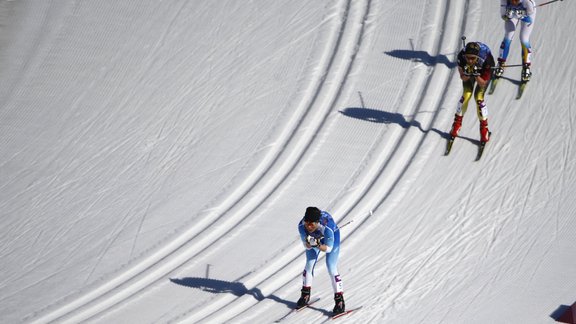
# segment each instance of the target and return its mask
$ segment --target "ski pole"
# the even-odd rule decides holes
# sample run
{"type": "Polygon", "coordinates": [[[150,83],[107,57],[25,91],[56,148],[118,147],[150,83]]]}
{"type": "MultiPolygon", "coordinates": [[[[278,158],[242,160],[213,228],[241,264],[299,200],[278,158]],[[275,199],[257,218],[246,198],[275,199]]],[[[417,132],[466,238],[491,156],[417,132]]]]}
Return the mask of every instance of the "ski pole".
{"type": "MultiPolygon", "coordinates": [[[[502,65],[501,67],[505,68],[506,67],[520,67],[524,65],[522,64],[514,64],[510,65],[502,65]]],[[[491,67],[491,69],[496,69],[500,67],[498,67],[491,67]]]]}
{"type": "Polygon", "coordinates": [[[549,4],[559,1],[564,1],[562,0],[551,0],[553,1],[549,1],[538,5],[535,7],[539,7],[549,4]]]}
{"type": "Polygon", "coordinates": [[[339,231],[339,230],[353,222],[354,221],[353,219],[344,224],[340,226],[339,225],[337,231],[339,231]]]}
{"type": "MultiPolygon", "coordinates": [[[[338,225],[338,229],[335,231],[339,231],[342,228],[352,223],[353,221],[354,223],[354,219],[351,220],[340,226],[341,225],[338,225]]],[[[371,209],[369,212],[369,216],[373,216],[373,212],[371,209]]]]}
{"type": "Polygon", "coordinates": [[[462,36],[461,38],[463,46],[464,49],[466,46],[465,39],[466,41],[466,36],[462,36]]]}

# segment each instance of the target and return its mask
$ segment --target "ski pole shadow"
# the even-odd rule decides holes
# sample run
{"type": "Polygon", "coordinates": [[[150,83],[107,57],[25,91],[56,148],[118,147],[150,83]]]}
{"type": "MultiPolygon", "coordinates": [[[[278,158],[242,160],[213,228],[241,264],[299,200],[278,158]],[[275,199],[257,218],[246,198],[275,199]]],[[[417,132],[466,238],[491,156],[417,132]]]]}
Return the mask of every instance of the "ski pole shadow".
{"type": "Polygon", "coordinates": [[[279,303],[286,305],[287,308],[293,309],[296,307],[296,303],[291,301],[286,300],[274,295],[264,296],[259,288],[248,289],[242,282],[233,282],[208,278],[192,277],[186,277],[184,278],[170,278],[171,282],[182,286],[199,289],[207,292],[216,294],[225,293],[229,293],[239,297],[246,295],[254,297],[257,301],[262,301],[266,299],[270,299],[279,303]]]}
{"type": "Polygon", "coordinates": [[[513,85],[518,86],[521,84],[521,79],[514,79],[509,77],[503,76],[499,78],[502,79],[503,79],[508,81],[513,84],[513,85]]]}
{"type": "Polygon", "coordinates": [[[411,121],[407,121],[403,114],[394,113],[368,108],[350,107],[338,112],[348,117],[359,119],[374,123],[391,124],[396,124],[406,129],[410,127],[417,127],[422,133],[434,132],[440,135],[442,138],[449,139],[450,137],[449,132],[444,132],[434,128],[427,130],[423,129],[421,123],[416,120],[411,121]]]}
{"type": "Polygon", "coordinates": [[[333,312],[328,310],[316,307],[312,305],[308,305],[307,308],[321,313],[326,316],[331,317],[333,314],[333,312]]]}
{"type": "MultiPolygon", "coordinates": [[[[462,140],[465,140],[475,145],[480,145],[481,143],[482,142],[478,139],[475,139],[468,137],[458,135],[460,136],[456,137],[462,140]]],[[[451,138],[449,133],[446,133],[447,139],[451,138]]]]}
{"type": "Polygon", "coordinates": [[[397,58],[414,61],[415,62],[424,64],[427,66],[434,66],[438,64],[442,64],[450,68],[455,68],[457,64],[449,59],[448,56],[442,54],[435,56],[430,55],[427,51],[404,50],[398,49],[399,50],[385,51],[384,53],[390,56],[397,58]]]}

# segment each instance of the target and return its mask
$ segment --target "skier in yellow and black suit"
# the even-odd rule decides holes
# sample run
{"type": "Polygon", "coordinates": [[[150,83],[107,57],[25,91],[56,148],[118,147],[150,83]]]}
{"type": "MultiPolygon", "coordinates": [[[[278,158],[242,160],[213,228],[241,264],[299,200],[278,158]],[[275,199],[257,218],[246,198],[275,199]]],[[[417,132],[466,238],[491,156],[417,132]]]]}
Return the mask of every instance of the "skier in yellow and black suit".
{"type": "Polygon", "coordinates": [[[484,94],[491,77],[492,69],[495,64],[494,58],[488,46],[480,42],[469,42],[464,49],[459,52],[458,57],[458,68],[461,79],[463,83],[463,94],[459,102],[453,125],[450,134],[453,138],[457,137],[462,125],[462,119],[467,109],[468,103],[473,93],[477,106],[477,114],[480,121],[480,141],[485,143],[489,141],[488,119],[488,110],[484,101],[484,94]]]}

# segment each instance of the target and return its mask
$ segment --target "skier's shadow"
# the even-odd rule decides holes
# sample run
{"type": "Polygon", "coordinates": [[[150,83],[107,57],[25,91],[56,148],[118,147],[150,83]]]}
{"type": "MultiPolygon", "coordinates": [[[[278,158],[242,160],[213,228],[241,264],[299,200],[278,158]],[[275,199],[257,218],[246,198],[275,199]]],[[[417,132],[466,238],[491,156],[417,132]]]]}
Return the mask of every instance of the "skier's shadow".
{"type": "Polygon", "coordinates": [[[353,118],[375,123],[390,124],[397,124],[404,128],[415,127],[425,134],[431,131],[439,134],[442,138],[449,139],[450,137],[449,133],[433,128],[429,130],[424,130],[420,122],[414,120],[410,122],[401,114],[388,112],[369,108],[350,107],[340,111],[344,115],[353,118]]]}
{"type": "Polygon", "coordinates": [[[230,293],[238,297],[246,295],[250,295],[260,302],[266,299],[270,299],[282,304],[286,305],[287,308],[292,309],[296,308],[296,303],[291,301],[286,300],[274,295],[264,296],[259,288],[248,289],[242,282],[233,282],[208,278],[192,277],[187,277],[183,278],[171,278],[170,281],[176,284],[187,287],[200,289],[204,291],[216,294],[223,293],[230,293]]]}
{"type": "Polygon", "coordinates": [[[415,62],[422,63],[428,66],[434,66],[438,64],[443,64],[450,68],[454,68],[458,65],[456,63],[451,61],[447,56],[442,54],[435,56],[430,55],[427,51],[403,50],[393,50],[384,52],[386,54],[393,57],[407,60],[411,60],[415,62]]]}

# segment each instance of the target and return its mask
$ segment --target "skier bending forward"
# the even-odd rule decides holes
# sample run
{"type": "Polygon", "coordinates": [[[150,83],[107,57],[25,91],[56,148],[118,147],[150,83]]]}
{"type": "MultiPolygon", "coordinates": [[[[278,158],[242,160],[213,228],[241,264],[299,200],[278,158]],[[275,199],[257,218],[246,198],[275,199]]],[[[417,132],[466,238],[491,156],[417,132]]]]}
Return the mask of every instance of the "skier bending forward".
{"type": "Polygon", "coordinates": [[[487,86],[491,78],[491,70],[495,63],[494,59],[488,46],[480,42],[469,42],[464,49],[460,51],[457,58],[458,62],[458,69],[463,86],[463,93],[458,103],[457,109],[450,134],[454,138],[458,136],[462,124],[463,116],[467,109],[470,98],[474,95],[477,107],[477,115],[480,122],[480,141],[485,143],[489,141],[488,116],[488,109],[484,100],[484,94],[487,86]]]}
{"type": "Polygon", "coordinates": [[[308,207],[303,218],[298,225],[298,229],[302,241],[306,249],[306,264],[303,273],[303,286],[301,292],[301,296],[297,303],[298,308],[305,306],[309,302],[314,273],[314,268],[317,262],[320,252],[326,252],[326,264],[331,280],[332,285],[335,295],[335,305],[333,311],[334,314],[339,314],[345,312],[345,305],[343,295],[343,288],[342,281],[338,272],[337,267],[340,249],[340,235],[337,225],[330,214],[315,207],[308,207]]]}

